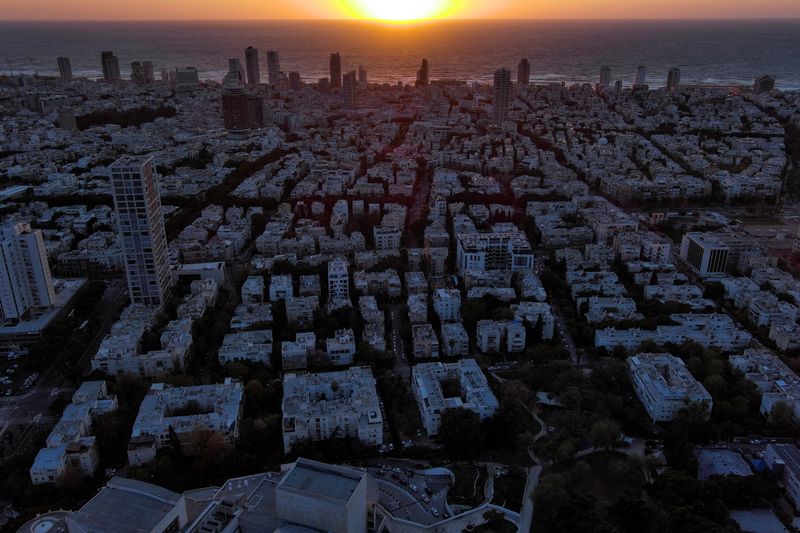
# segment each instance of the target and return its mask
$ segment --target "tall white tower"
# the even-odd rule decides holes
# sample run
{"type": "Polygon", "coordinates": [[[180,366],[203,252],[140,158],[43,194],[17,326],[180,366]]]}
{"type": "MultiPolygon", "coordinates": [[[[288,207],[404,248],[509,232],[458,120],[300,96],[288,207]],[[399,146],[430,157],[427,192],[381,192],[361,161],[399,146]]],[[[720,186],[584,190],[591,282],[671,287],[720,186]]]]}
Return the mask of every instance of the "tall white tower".
{"type": "Polygon", "coordinates": [[[166,237],[160,199],[156,181],[155,166],[152,156],[124,156],[111,165],[111,182],[115,206],[119,222],[119,231],[131,301],[148,305],[163,305],[168,296],[171,286],[166,237]]]}
{"type": "Polygon", "coordinates": [[[53,306],[55,302],[55,292],[41,230],[32,230],[28,223],[6,224],[0,230],[0,303],[4,319],[22,319],[29,311],[42,310],[53,306]]]}

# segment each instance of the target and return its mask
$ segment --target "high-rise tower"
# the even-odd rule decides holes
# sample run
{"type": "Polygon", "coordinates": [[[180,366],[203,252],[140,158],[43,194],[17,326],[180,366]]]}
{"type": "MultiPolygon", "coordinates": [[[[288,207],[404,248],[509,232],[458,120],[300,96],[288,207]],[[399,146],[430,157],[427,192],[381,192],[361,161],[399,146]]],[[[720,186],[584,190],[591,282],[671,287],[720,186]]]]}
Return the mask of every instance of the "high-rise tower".
{"type": "Polygon", "coordinates": [[[29,224],[24,223],[7,224],[0,229],[0,306],[4,319],[16,320],[25,317],[31,311],[52,307],[55,303],[55,292],[41,230],[32,230],[29,224]]]}
{"type": "Polygon", "coordinates": [[[341,56],[339,52],[331,53],[330,60],[330,86],[333,88],[338,88],[342,86],[342,69],[341,56]]]}
{"type": "Polygon", "coordinates": [[[429,64],[427,59],[423,59],[421,66],[417,73],[416,86],[428,86],[430,82],[430,77],[429,64]]]}
{"type": "Polygon", "coordinates": [[[526,86],[530,84],[531,66],[529,60],[524,58],[518,63],[517,82],[518,84],[526,86]]]}
{"type": "Polygon", "coordinates": [[[115,209],[118,217],[119,235],[128,283],[130,299],[134,303],[162,306],[168,298],[171,284],[167,245],[161,202],[156,180],[156,169],[152,156],[123,156],[111,165],[111,183],[115,209]]]}
{"type": "Polygon", "coordinates": [[[509,110],[513,96],[513,89],[511,79],[511,72],[507,69],[500,69],[494,73],[493,96],[493,122],[499,125],[506,121],[508,117],[509,110]]]}
{"type": "Polygon", "coordinates": [[[268,79],[270,85],[277,86],[281,83],[281,75],[279,55],[278,51],[267,51],[267,57],[268,79]]]}
{"type": "Polygon", "coordinates": [[[667,84],[667,90],[670,92],[677,92],[679,88],[680,84],[681,73],[680,69],[676,68],[671,68],[668,73],[667,84]]]}
{"type": "Polygon", "coordinates": [[[103,76],[105,81],[117,81],[121,79],[119,61],[112,51],[103,51],[101,54],[101,60],[103,76]]]}
{"type": "Polygon", "coordinates": [[[257,87],[260,83],[260,74],[258,50],[250,45],[245,51],[245,57],[247,84],[252,87],[257,87]]]}
{"type": "Polygon", "coordinates": [[[66,57],[58,57],[57,60],[60,76],[62,80],[68,81],[72,79],[72,72],[70,59],[66,57]]]}

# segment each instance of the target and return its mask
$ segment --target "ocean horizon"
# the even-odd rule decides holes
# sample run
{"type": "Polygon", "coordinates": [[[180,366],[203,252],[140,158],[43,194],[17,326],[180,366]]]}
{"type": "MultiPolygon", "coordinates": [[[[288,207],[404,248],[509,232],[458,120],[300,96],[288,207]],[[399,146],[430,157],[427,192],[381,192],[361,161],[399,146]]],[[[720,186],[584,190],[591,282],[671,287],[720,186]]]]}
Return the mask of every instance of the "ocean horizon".
{"type": "Polygon", "coordinates": [[[266,50],[278,50],[283,72],[298,71],[307,83],[328,75],[328,54],[341,51],[344,71],[365,67],[372,83],[412,82],[423,58],[430,60],[431,78],[489,82],[495,69],[503,67],[516,71],[517,62],[525,56],[532,64],[532,82],[595,83],[602,65],[612,67],[612,78],[631,84],[638,64],[648,66],[648,82],[655,87],[664,85],[669,68],[681,68],[683,84],[748,85],[759,75],[771,74],[778,88],[800,90],[800,19],[572,20],[483,20],[462,19],[401,25],[342,20],[227,21],[96,21],[78,22],[0,21],[0,73],[58,75],[56,57],[69,56],[75,76],[101,77],[100,50],[113,50],[119,59],[123,77],[129,77],[131,61],[152,60],[156,71],[194,65],[203,79],[221,80],[226,72],[228,57],[243,57],[246,46],[259,48],[262,78],[266,82],[266,50]]]}

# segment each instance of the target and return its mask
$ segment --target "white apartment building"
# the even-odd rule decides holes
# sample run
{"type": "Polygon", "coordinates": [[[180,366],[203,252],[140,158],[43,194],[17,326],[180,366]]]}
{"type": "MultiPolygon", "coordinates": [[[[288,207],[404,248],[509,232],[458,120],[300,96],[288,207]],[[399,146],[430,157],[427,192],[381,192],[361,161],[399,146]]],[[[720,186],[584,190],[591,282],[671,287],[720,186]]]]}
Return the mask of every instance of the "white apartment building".
{"type": "Polygon", "coordinates": [[[185,387],[172,387],[164,383],[154,383],[143,400],[133,426],[128,451],[128,460],[131,465],[142,465],[155,460],[157,450],[170,446],[170,427],[174,431],[183,446],[185,452],[191,453],[190,446],[192,434],[198,429],[205,429],[221,435],[229,442],[235,441],[238,437],[242,409],[243,389],[241,382],[226,378],[223,384],[202,385],[185,387]]]}
{"type": "Polygon", "coordinates": [[[526,347],[526,328],[520,321],[505,321],[479,320],[476,326],[476,341],[478,349],[483,353],[497,353],[501,351],[503,346],[507,353],[519,353],[524,351],[526,347]],[[505,345],[502,344],[505,339],[505,345]]]}
{"type": "Polygon", "coordinates": [[[111,184],[118,221],[119,231],[131,301],[148,305],[163,306],[171,287],[170,269],[160,195],[157,186],[153,156],[124,156],[111,165],[111,184]]]}
{"type": "Polygon", "coordinates": [[[399,250],[402,238],[402,233],[400,229],[390,226],[375,226],[373,229],[373,233],[375,248],[377,250],[399,250]]]}
{"type": "Polygon", "coordinates": [[[73,395],[71,403],[65,408],[61,418],[46,439],[46,446],[40,450],[30,469],[30,475],[33,484],[57,483],[67,471],[76,471],[87,478],[93,476],[99,463],[99,458],[95,437],[91,435],[92,423],[95,417],[115,411],[118,407],[116,396],[108,394],[105,381],[88,381],[83,383],[73,395]]]}
{"type": "Polygon", "coordinates": [[[718,277],[725,273],[730,250],[727,244],[723,242],[712,234],[696,232],[691,232],[684,235],[681,243],[680,256],[701,276],[711,276],[718,277]]]}
{"type": "Polygon", "coordinates": [[[796,510],[800,510],[800,450],[795,444],[768,444],[764,453],[764,459],[769,469],[777,478],[781,480],[786,491],[787,495],[794,505],[796,510]]]}
{"type": "Polygon", "coordinates": [[[248,305],[258,303],[264,303],[265,283],[263,276],[249,276],[243,284],[241,291],[242,304],[248,305]]]}
{"type": "Polygon", "coordinates": [[[44,310],[55,305],[56,296],[47,257],[47,251],[40,230],[32,230],[29,224],[24,223],[7,224],[0,229],[0,309],[5,320],[19,320],[39,310],[44,310]]]}
{"type": "Polygon", "coordinates": [[[316,311],[319,309],[319,298],[316,296],[306,296],[292,297],[285,302],[287,320],[289,324],[298,325],[302,327],[308,327],[313,324],[316,311]]]}
{"type": "Polygon", "coordinates": [[[351,307],[350,293],[349,272],[349,267],[347,259],[341,256],[335,258],[328,263],[328,307],[332,310],[344,307],[351,307]]]}
{"type": "Polygon", "coordinates": [[[269,300],[272,302],[276,302],[280,300],[289,300],[294,296],[292,274],[283,274],[281,275],[274,275],[271,277],[269,289],[269,300]]]}
{"type": "Polygon", "coordinates": [[[336,331],[333,338],[326,339],[326,351],[331,364],[338,366],[351,365],[353,361],[356,351],[356,345],[353,329],[342,329],[336,331]]]}
{"type": "Polygon", "coordinates": [[[749,333],[740,329],[728,315],[716,313],[704,314],[676,314],[670,315],[670,319],[678,324],[657,326],[655,330],[645,330],[637,328],[625,329],[607,328],[595,331],[595,346],[610,349],[620,346],[628,350],[636,350],[645,340],[651,340],[661,345],[669,343],[679,345],[688,341],[696,342],[705,347],[712,347],[727,351],[742,349],[749,343],[752,337],[749,333]]]}
{"type": "Polygon", "coordinates": [[[555,327],[555,318],[549,304],[545,302],[519,302],[521,303],[510,306],[511,311],[515,316],[515,320],[522,323],[527,323],[534,326],[538,323],[541,324],[541,340],[549,340],[553,338],[555,327]]]}
{"type": "Polygon", "coordinates": [[[270,357],[272,353],[273,345],[273,334],[272,330],[256,330],[237,333],[230,333],[225,336],[222,345],[218,351],[219,362],[224,365],[231,362],[239,362],[243,361],[267,365],[271,364],[270,357]]]}
{"type": "Polygon", "coordinates": [[[743,354],[730,356],[729,361],[732,367],[744,373],[746,378],[757,386],[762,395],[761,399],[760,412],[765,416],[769,417],[776,403],[783,402],[791,409],[794,419],[800,422],[800,378],[781,359],[765,349],[746,349],[743,354]]]}
{"type": "Polygon", "coordinates": [[[307,369],[308,356],[316,349],[316,335],[312,332],[302,332],[295,335],[295,341],[283,341],[281,346],[282,350],[282,368],[284,372],[294,370],[307,369]]]}
{"type": "Polygon", "coordinates": [[[460,322],[451,322],[441,324],[441,342],[443,353],[449,357],[459,357],[466,356],[469,351],[469,337],[462,323],[460,322]]]}
{"type": "Polygon", "coordinates": [[[437,435],[444,410],[462,408],[470,410],[478,414],[481,420],[491,417],[499,407],[499,402],[491,390],[488,382],[474,359],[462,359],[453,363],[434,362],[417,364],[412,368],[412,388],[426,432],[430,436],[437,435]],[[445,398],[441,383],[450,379],[458,381],[461,396],[445,398]]]}
{"type": "Polygon", "coordinates": [[[378,446],[383,443],[383,420],[374,378],[370,367],[355,367],[341,371],[312,374],[288,374],[284,376],[282,409],[284,450],[288,453],[298,440],[322,440],[339,437],[356,438],[365,444],[378,446]]]}
{"type": "Polygon", "coordinates": [[[449,289],[439,288],[433,292],[433,307],[439,318],[443,322],[459,321],[461,317],[460,308],[461,310],[461,296],[459,290],[455,289],[449,289]]]}
{"type": "Polygon", "coordinates": [[[682,360],[669,354],[653,353],[641,353],[628,359],[629,376],[637,395],[651,419],[655,422],[673,421],[677,415],[691,403],[701,403],[710,415],[713,402],[711,395],[691,374],[682,360]]]}
{"type": "Polygon", "coordinates": [[[412,324],[423,323],[427,322],[428,318],[428,307],[427,294],[423,293],[424,294],[411,294],[408,296],[407,303],[409,319],[412,324]]]}
{"type": "Polygon", "coordinates": [[[414,357],[418,359],[430,359],[439,357],[439,342],[435,331],[429,323],[417,324],[412,325],[412,344],[414,357]]]}
{"type": "Polygon", "coordinates": [[[470,272],[479,272],[495,270],[518,272],[526,272],[533,271],[534,263],[534,256],[531,246],[524,234],[519,231],[502,231],[489,233],[458,233],[457,238],[457,261],[459,272],[463,275],[470,272]]]}

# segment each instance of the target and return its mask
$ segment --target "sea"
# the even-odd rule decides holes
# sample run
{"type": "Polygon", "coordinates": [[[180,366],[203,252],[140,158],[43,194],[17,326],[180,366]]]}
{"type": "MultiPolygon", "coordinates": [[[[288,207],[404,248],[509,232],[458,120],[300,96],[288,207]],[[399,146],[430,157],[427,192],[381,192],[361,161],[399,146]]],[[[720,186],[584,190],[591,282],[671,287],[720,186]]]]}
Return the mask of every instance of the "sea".
{"type": "Polygon", "coordinates": [[[191,65],[199,70],[201,79],[223,79],[229,58],[238,57],[244,61],[244,48],[252,45],[260,50],[261,76],[266,82],[266,50],[279,51],[282,72],[298,71],[308,83],[328,75],[329,53],[341,52],[344,72],[365,66],[370,83],[412,82],[423,58],[429,59],[431,79],[453,79],[482,82],[491,80],[494,70],[506,66],[516,75],[516,65],[523,56],[531,61],[534,82],[596,82],[602,64],[612,67],[612,77],[630,85],[638,65],[646,65],[650,85],[664,84],[669,68],[680,67],[684,84],[732,85],[749,84],[760,74],[773,75],[780,89],[800,89],[800,19],[772,20],[590,20],[576,21],[510,20],[497,21],[455,20],[406,25],[391,25],[358,21],[121,22],[0,22],[0,73],[58,75],[56,57],[70,57],[74,76],[100,77],[100,51],[113,50],[120,61],[123,77],[129,76],[131,61],[152,60],[156,71],[191,65]]]}

